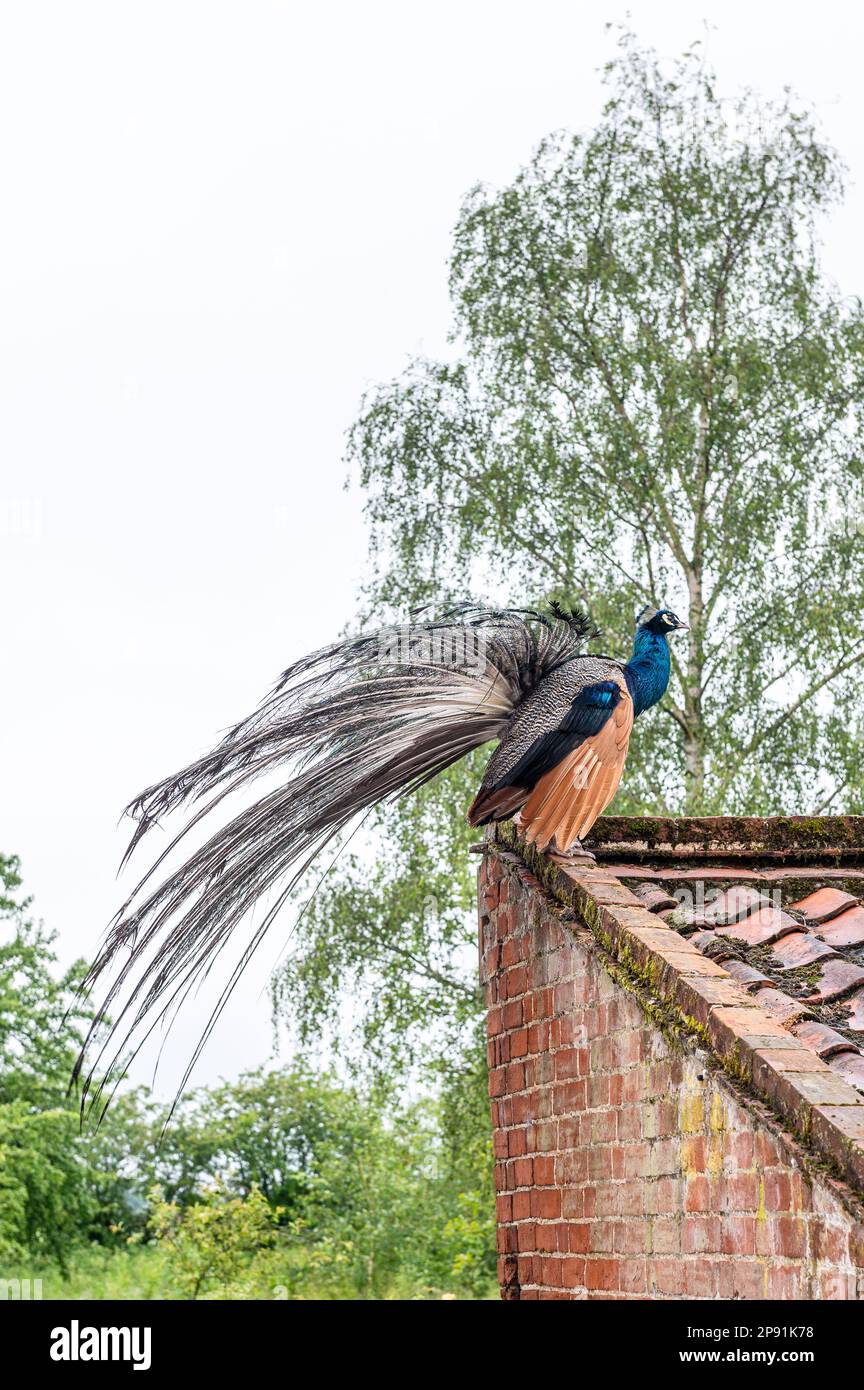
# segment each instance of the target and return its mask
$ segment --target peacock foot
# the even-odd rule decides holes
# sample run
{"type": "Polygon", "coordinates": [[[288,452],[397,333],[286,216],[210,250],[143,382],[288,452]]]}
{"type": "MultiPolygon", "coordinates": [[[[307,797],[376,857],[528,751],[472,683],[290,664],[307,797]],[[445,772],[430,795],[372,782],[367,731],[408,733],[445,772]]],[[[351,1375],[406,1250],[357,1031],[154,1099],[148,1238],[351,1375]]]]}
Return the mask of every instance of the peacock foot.
{"type": "Polygon", "coordinates": [[[548,856],[555,861],[565,865],[574,866],[595,865],[597,861],[594,853],[584,847],[580,840],[575,840],[566,851],[561,851],[556,848],[547,850],[548,856]]]}

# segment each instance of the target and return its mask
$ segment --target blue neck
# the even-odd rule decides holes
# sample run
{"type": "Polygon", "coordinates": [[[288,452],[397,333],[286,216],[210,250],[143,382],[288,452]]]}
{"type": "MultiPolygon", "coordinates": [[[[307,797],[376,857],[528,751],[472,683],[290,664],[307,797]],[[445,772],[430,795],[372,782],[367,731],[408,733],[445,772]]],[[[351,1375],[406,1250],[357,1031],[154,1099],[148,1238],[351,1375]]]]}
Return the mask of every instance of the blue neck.
{"type": "Polygon", "coordinates": [[[637,630],[631,659],[623,669],[634,703],[634,715],[638,715],[658,702],[666,691],[670,677],[671,661],[666,637],[641,628],[637,630]]]}

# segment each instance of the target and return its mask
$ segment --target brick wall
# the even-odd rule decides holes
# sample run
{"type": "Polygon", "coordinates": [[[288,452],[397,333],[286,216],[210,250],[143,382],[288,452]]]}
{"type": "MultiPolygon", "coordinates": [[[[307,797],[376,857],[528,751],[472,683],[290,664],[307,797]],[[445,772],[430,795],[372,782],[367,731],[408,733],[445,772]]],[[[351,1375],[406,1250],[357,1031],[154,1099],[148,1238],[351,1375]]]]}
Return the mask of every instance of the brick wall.
{"type": "Polygon", "coordinates": [[[784,1131],[763,1104],[736,1087],[697,1043],[675,1033],[579,921],[568,922],[525,868],[486,853],[480,879],[481,970],[488,997],[489,1056],[498,1216],[499,1278],[504,1299],[852,1299],[864,1297],[864,1226],[856,1194],[815,1163],[805,1147],[784,1131]]]}

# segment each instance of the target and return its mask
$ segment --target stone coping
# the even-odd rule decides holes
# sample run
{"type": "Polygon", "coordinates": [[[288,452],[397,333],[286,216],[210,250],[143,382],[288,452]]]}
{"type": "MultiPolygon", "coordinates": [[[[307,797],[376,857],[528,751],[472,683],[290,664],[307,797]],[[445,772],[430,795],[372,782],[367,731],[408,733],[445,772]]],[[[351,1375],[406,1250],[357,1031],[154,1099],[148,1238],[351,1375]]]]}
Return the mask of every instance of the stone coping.
{"type": "Polygon", "coordinates": [[[822,865],[864,862],[864,816],[688,817],[649,817],[602,816],[584,841],[599,859],[658,862],[710,858],[744,862],[749,861],[789,863],[817,858],[822,865]]]}

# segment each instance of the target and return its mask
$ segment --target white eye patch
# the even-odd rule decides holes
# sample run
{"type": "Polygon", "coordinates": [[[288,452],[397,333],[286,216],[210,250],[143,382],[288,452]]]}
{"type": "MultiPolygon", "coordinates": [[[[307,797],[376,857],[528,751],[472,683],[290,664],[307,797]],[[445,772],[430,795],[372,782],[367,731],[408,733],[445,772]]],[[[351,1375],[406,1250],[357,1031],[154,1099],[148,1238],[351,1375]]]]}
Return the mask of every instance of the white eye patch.
{"type": "Polygon", "coordinates": [[[673,626],[673,620],[668,614],[664,614],[663,619],[664,623],[668,626],[673,626]]]}

